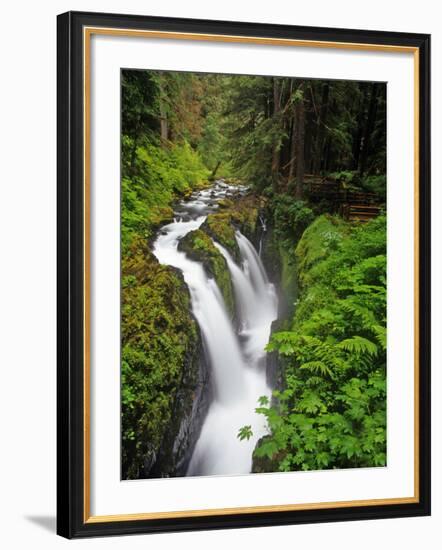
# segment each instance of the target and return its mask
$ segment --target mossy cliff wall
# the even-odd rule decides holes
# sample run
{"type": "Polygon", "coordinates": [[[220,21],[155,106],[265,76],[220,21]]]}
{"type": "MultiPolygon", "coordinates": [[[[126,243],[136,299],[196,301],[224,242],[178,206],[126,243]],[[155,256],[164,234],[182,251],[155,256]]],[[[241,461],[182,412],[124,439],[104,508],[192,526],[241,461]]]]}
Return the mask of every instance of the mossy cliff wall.
{"type": "Polygon", "coordinates": [[[184,464],[201,423],[198,419],[204,416],[206,404],[204,388],[207,384],[208,373],[203,360],[204,355],[198,326],[191,313],[190,295],[181,275],[176,269],[160,265],[149,249],[145,239],[134,239],[123,261],[122,296],[122,428],[123,446],[122,467],[124,479],[177,475],[184,464]]]}

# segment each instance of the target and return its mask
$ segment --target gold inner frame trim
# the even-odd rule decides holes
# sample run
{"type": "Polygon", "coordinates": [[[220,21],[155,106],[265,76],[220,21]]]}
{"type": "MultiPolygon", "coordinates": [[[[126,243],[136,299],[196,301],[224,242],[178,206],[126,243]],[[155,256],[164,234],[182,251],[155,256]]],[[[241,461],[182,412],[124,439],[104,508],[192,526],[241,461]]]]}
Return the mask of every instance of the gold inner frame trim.
{"type": "Polygon", "coordinates": [[[419,51],[417,47],[375,44],[287,39],[213,34],[123,29],[100,27],[84,27],[83,31],[84,133],[84,200],[83,204],[84,218],[84,345],[84,404],[83,409],[84,431],[84,488],[83,510],[84,523],[94,523],[200,517],[222,515],[290,511],[335,509],[359,506],[375,506],[399,504],[410,504],[419,502],[419,374],[420,370],[419,357],[419,74],[419,51]],[[90,429],[90,368],[90,214],[90,159],[91,55],[91,38],[93,34],[101,35],[145,38],[185,40],[311,48],[324,48],[376,52],[399,53],[412,53],[414,64],[414,345],[414,495],[409,497],[277,505],[207,509],[95,516],[91,516],[90,463],[91,434],[90,429]]]}

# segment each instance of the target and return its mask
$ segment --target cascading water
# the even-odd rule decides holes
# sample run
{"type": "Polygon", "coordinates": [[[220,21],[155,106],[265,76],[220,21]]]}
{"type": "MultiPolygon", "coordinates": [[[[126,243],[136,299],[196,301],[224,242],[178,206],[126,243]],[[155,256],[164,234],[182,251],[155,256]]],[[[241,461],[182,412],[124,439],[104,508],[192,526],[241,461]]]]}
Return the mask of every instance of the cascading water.
{"type": "Polygon", "coordinates": [[[220,290],[213,279],[208,278],[202,265],[188,258],[185,253],[178,250],[179,240],[204,222],[206,215],[217,208],[216,201],[233,192],[238,192],[238,187],[228,186],[222,182],[217,182],[213,188],[195,194],[190,201],[181,203],[178,214],[181,218],[162,228],[154,246],[153,252],[161,263],[173,266],[181,270],[190,291],[193,312],[198,322],[204,339],[213,380],[214,398],[210,406],[189,464],[187,475],[221,475],[250,473],[252,464],[252,453],[258,439],[267,432],[264,417],[253,412],[261,395],[270,396],[271,391],[266,382],[265,361],[265,346],[269,339],[271,324],[277,315],[277,300],[273,285],[269,282],[260,258],[250,241],[237,230],[236,237],[241,255],[241,266],[237,265],[229,253],[219,243],[214,243],[226,260],[231,276],[236,298],[240,328],[238,335],[228,315],[220,290]],[[240,441],[237,436],[239,428],[245,425],[252,426],[253,436],[249,440],[240,441]]]}
{"type": "Polygon", "coordinates": [[[215,399],[221,403],[227,404],[233,400],[240,397],[244,383],[243,379],[242,356],[238,342],[225,308],[222,296],[214,280],[207,277],[202,264],[188,259],[185,253],[177,249],[179,240],[189,232],[198,228],[204,221],[205,217],[199,217],[195,220],[186,222],[177,221],[162,228],[162,233],[155,242],[153,251],[160,262],[180,269],[190,290],[193,312],[199,324],[202,333],[205,340],[214,379],[215,399]]]}
{"type": "Polygon", "coordinates": [[[261,257],[262,252],[262,248],[263,240],[264,236],[267,231],[267,227],[265,219],[260,215],[259,218],[259,220],[261,224],[261,229],[262,231],[261,236],[259,241],[259,245],[258,252],[259,257],[261,257]]]}

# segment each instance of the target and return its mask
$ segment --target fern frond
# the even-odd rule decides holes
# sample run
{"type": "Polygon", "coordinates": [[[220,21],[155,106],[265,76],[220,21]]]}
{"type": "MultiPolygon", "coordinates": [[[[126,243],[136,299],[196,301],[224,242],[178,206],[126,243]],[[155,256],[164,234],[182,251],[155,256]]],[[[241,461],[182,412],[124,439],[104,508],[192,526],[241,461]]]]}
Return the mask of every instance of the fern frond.
{"type": "Polygon", "coordinates": [[[357,335],[350,338],[346,339],[340,342],[337,346],[339,348],[357,355],[367,354],[375,357],[378,353],[378,347],[374,343],[367,339],[357,335]]]}

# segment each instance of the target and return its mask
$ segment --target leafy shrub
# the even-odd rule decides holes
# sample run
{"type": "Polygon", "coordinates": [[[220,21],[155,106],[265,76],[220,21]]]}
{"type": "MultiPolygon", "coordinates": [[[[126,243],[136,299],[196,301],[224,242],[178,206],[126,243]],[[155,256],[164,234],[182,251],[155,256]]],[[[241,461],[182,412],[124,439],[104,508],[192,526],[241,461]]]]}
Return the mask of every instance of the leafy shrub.
{"type": "Polygon", "coordinates": [[[375,193],[385,201],[386,199],[386,174],[380,175],[373,175],[365,177],[361,182],[361,186],[365,191],[375,193]]]}
{"type": "MultiPolygon", "coordinates": [[[[386,219],[381,216],[364,225],[352,226],[329,216],[320,216],[304,233],[296,249],[301,293],[289,330],[274,333],[267,349],[278,353],[285,366],[285,387],[274,393],[273,403],[260,403],[257,411],[266,417],[271,434],[259,442],[254,453],[254,461],[266,460],[268,469],[284,471],[379,466],[386,465],[386,219]]],[[[249,432],[243,430],[239,437],[249,432]]]]}
{"type": "Polygon", "coordinates": [[[347,186],[351,184],[355,184],[359,183],[358,172],[355,171],[343,170],[341,171],[335,172],[328,174],[328,178],[335,181],[347,186]]]}
{"type": "Polygon", "coordinates": [[[273,199],[271,206],[273,214],[273,219],[276,237],[290,245],[298,240],[305,228],[313,221],[314,215],[312,210],[305,201],[295,200],[292,195],[284,194],[277,194],[273,199]]]}
{"type": "Polygon", "coordinates": [[[135,233],[146,237],[150,236],[154,228],[171,218],[173,214],[170,206],[176,196],[189,193],[207,180],[209,172],[204,166],[199,156],[186,141],[181,144],[170,145],[166,148],[147,142],[136,147],[135,155],[131,167],[128,158],[129,152],[134,143],[126,136],[123,140],[123,162],[121,223],[122,231],[122,246],[125,251],[135,233]]]}

